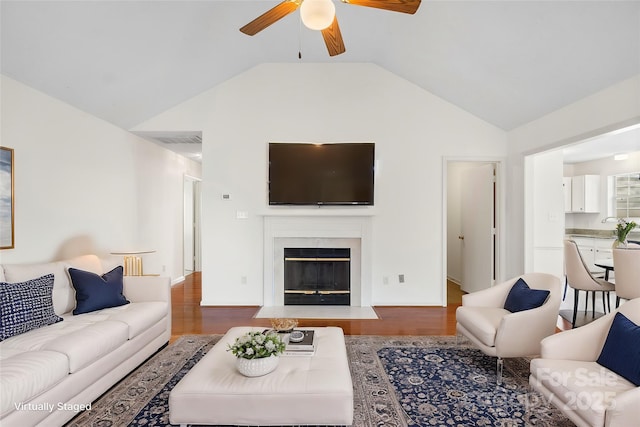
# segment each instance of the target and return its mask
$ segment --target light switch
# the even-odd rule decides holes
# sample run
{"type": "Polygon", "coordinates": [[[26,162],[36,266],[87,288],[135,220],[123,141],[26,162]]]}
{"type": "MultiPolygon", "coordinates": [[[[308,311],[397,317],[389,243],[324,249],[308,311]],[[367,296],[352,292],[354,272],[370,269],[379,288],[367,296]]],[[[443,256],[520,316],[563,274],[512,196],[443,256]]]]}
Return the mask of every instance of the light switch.
{"type": "Polygon", "coordinates": [[[236,218],[239,219],[248,219],[249,216],[247,211],[236,211],[236,218]]]}

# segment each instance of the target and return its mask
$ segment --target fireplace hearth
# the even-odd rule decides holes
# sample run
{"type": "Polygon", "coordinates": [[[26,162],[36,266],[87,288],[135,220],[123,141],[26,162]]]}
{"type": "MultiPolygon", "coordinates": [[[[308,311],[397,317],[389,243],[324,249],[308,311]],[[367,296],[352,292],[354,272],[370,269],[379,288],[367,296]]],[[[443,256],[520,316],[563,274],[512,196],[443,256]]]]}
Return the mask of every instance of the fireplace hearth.
{"type": "Polygon", "coordinates": [[[349,248],[284,248],[284,305],[350,305],[350,271],[351,261],[349,248]]]}

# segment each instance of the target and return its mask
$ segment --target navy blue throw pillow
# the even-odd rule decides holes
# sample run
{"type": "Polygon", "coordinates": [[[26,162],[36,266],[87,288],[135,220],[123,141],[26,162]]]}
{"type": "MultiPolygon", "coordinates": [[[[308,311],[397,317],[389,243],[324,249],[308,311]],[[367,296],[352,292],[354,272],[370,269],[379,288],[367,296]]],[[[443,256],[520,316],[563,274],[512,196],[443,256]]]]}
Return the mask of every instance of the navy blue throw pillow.
{"type": "Polygon", "coordinates": [[[640,386],[640,327],[634,323],[624,315],[618,312],[615,316],[607,336],[605,343],[597,361],[601,365],[623,377],[637,386],[640,386]]]}
{"type": "Polygon", "coordinates": [[[123,267],[119,266],[101,276],[94,273],[73,268],[68,269],[72,284],[76,292],[76,307],[73,311],[74,315],[90,312],[106,308],[121,306],[130,303],[123,294],[123,267]]]}
{"type": "Polygon", "coordinates": [[[547,290],[531,289],[521,277],[513,286],[510,291],[505,302],[504,307],[507,310],[511,312],[517,312],[536,308],[541,306],[545,302],[551,292],[547,290]]]}
{"type": "Polygon", "coordinates": [[[18,283],[0,283],[0,341],[25,332],[62,321],[63,319],[55,314],[53,305],[52,294],[54,283],[54,274],[48,274],[39,278],[18,283]]]}

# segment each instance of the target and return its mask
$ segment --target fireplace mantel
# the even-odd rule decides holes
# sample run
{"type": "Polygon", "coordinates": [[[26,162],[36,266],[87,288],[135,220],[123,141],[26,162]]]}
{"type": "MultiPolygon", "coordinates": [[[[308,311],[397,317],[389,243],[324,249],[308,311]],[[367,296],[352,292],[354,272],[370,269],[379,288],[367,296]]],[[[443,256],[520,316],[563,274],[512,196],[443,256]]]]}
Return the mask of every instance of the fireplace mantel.
{"type": "Polygon", "coordinates": [[[284,261],[283,250],[285,246],[294,247],[350,247],[352,251],[352,291],[351,306],[369,306],[371,302],[371,277],[372,273],[371,250],[371,227],[372,215],[325,216],[268,215],[264,217],[264,265],[264,294],[263,303],[265,307],[283,305],[283,265],[284,261]]]}

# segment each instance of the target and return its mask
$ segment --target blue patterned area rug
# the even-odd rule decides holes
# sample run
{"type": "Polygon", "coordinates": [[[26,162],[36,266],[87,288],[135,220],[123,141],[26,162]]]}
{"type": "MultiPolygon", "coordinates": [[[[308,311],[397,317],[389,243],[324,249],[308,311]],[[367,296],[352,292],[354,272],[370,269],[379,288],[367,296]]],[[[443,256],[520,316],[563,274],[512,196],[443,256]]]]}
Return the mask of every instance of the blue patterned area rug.
{"type": "MultiPolygon", "coordinates": [[[[456,426],[574,426],[554,408],[546,405],[543,399],[528,387],[529,363],[527,359],[505,359],[504,387],[495,386],[495,359],[483,355],[464,341],[458,344],[455,337],[446,336],[398,337],[370,336],[345,336],[346,345],[354,389],[354,427],[456,426]]],[[[183,336],[143,364],[93,403],[91,410],[81,413],[68,423],[67,427],[154,426],[169,426],[168,398],[171,390],[177,383],[205,354],[220,339],[220,335],[183,336]]]]}
{"type": "MultiPolygon", "coordinates": [[[[399,402],[413,425],[436,426],[519,426],[558,425],[559,420],[555,411],[547,407],[541,396],[525,386],[528,379],[528,366],[517,366],[520,360],[505,361],[508,367],[501,386],[496,384],[496,359],[485,355],[475,348],[445,348],[389,347],[378,351],[378,356],[398,397],[399,402]]],[[[572,425],[566,419],[565,424],[572,425]]]]}

